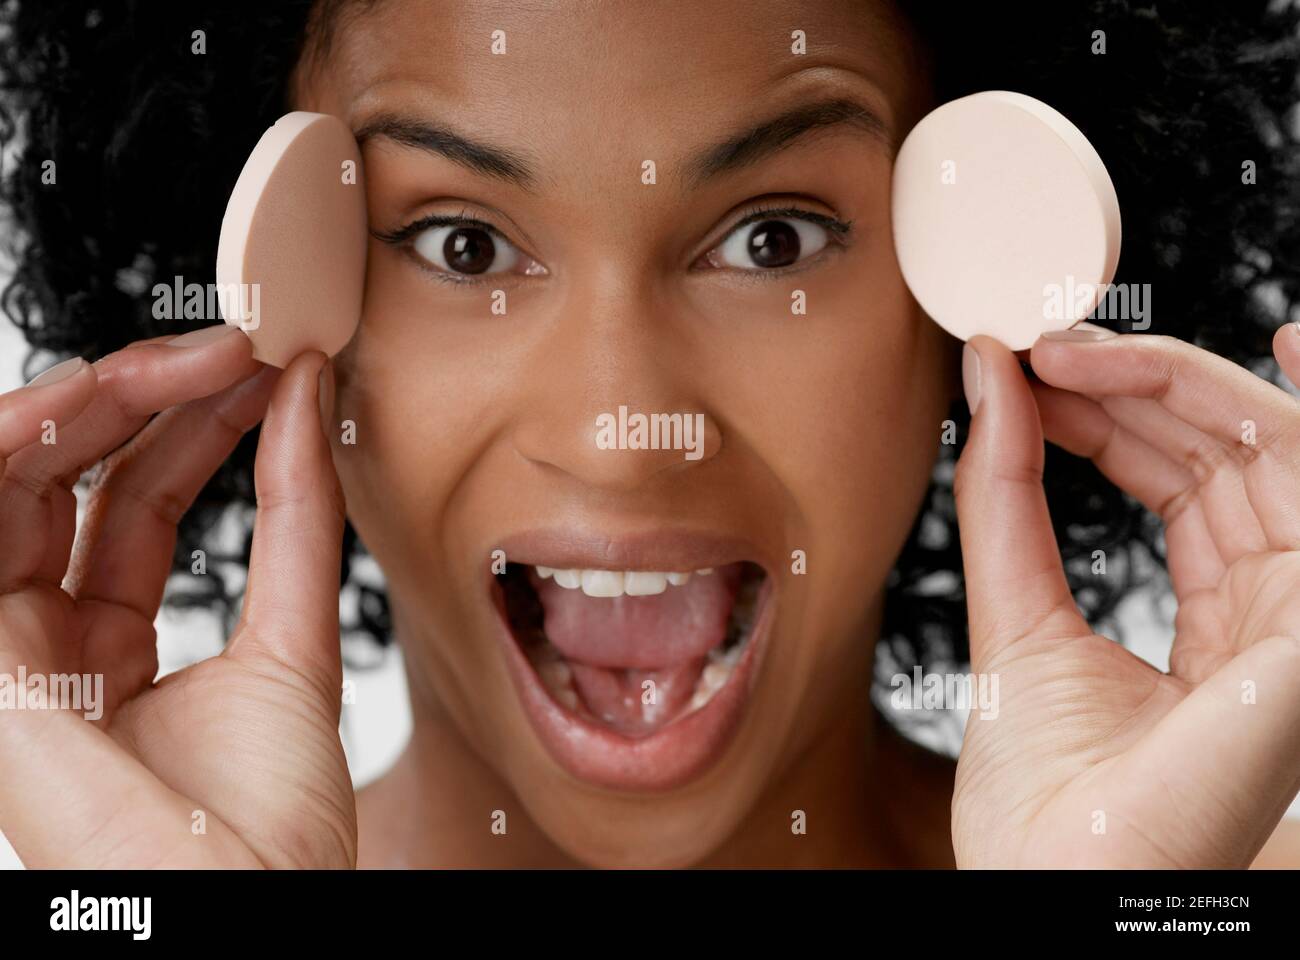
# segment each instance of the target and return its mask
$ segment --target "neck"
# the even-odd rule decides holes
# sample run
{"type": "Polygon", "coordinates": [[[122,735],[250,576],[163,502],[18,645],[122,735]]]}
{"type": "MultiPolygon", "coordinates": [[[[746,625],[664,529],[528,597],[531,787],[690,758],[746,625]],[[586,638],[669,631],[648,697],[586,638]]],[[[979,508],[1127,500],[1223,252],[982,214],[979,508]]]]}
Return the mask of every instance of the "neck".
{"type": "Polygon", "coordinates": [[[875,802],[865,775],[880,747],[874,711],[854,704],[813,742],[759,800],[738,829],[702,866],[740,868],[882,865],[883,851],[878,850],[870,811],[875,802]]]}

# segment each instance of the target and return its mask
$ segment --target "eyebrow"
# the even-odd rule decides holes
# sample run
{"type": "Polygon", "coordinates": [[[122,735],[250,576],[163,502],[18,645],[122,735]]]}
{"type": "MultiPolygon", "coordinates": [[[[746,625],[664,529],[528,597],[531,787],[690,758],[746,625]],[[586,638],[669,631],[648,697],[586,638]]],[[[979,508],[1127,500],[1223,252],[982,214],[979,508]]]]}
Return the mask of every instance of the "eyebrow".
{"type": "MultiPolygon", "coordinates": [[[[855,100],[836,98],[798,106],[761,122],[702,151],[682,167],[686,180],[693,186],[725,173],[753,165],[812,133],[835,127],[847,127],[862,131],[893,152],[888,126],[876,113],[855,100]]],[[[365,122],[354,134],[359,144],[378,138],[434,153],[478,173],[529,189],[537,182],[536,173],[527,160],[515,151],[472,139],[438,123],[392,114],[381,114],[365,122]]]]}
{"type": "Polygon", "coordinates": [[[480,174],[513,183],[525,189],[531,188],[536,181],[535,172],[526,159],[514,151],[472,139],[445,126],[419,119],[389,114],[381,114],[365,122],[354,134],[360,146],[375,138],[383,138],[405,146],[413,147],[434,153],[480,174]]]}
{"type": "Polygon", "coordinates": [[[754,164],[791,145],[799,139],[813,132],[844,126],[862,131],[892,152],[893,146],[888,125],[873,111],[857,101],[844,98],[835,98],[798,106],[766,120],[703,151],[682,167],[687,181],[694,187],[710,178],[754,164]]]}

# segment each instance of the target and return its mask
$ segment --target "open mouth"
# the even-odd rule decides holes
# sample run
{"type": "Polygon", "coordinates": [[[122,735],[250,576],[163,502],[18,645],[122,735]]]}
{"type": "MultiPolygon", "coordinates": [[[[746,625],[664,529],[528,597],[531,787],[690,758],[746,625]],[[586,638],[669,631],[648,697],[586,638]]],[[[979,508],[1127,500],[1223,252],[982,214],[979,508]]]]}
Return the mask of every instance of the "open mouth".
{"type": "Polygon", "coordinates": [[[617,788],[664,789],[683,782],[707,766],[723,750],[749,696],[755,649],[767,619],[769,577],[756,562],[741,561],[684,571],[586,569],[513,563],[495,577],[496,604],[510,635],[512,673],[532,724],[557,760],[580,778],[617,788]]]}
{"type": "Polygon", "coordinates": [[[764,573],[758,565],[742,561],[721,568],[679,573],[567,569],[511,565],[498,579],[503,589],[509,626],[547,690],[558,703],[584,719],[631,737],[645,736],[706,705],[729,680],[751,634],[764,573]]]}

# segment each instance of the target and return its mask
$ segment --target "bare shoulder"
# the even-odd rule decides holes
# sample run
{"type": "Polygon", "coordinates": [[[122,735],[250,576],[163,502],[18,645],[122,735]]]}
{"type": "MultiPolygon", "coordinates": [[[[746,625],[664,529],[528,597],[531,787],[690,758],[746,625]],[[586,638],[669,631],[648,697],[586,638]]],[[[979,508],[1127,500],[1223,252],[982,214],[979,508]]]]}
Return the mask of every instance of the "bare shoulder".
{"type": "Polygon", "coordinates": [[[1282,820],[1252,865],[1253,868],[1272,869],[1300,869],[1300,819],[1287,818],[1282,820]]]}

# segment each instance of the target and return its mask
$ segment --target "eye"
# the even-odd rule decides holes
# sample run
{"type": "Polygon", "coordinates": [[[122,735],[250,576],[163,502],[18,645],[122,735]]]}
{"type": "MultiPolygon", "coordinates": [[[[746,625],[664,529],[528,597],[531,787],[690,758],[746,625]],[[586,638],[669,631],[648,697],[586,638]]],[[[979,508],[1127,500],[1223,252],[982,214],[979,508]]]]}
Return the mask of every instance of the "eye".
{"type": "Polygon", "coordinates": [[[546,274],[545,268],[522,252],[490,224],[462,214],[458,216],[444,215],[429,215],[390,233],[375,233],[376,238],[393,245],[408,248],[426,270],[441,281],[472,283],[477,276],[512,271],[532,276],[546,274]]]}
{"type": "Polygon", "coordinates": [[[833,218],[803,210],[792,209],[777,211],[757,211],[740,222],[720,244],[705,255],[705,260],[713,266],[753,271],[778,269],[790,266],[815,255],[827,246],[834,233],[847,233],[849,225],[833,218]]]}
{"type": "Polygon", "coordinates": [[[470,224],[450,224],[424,228],[413,236],[411,247],[417,254],[436,268],[453,274],[472,275],[503,272],[512,268],[520,258],[519,251],[503,238],[484,228],[470,224]]]}

